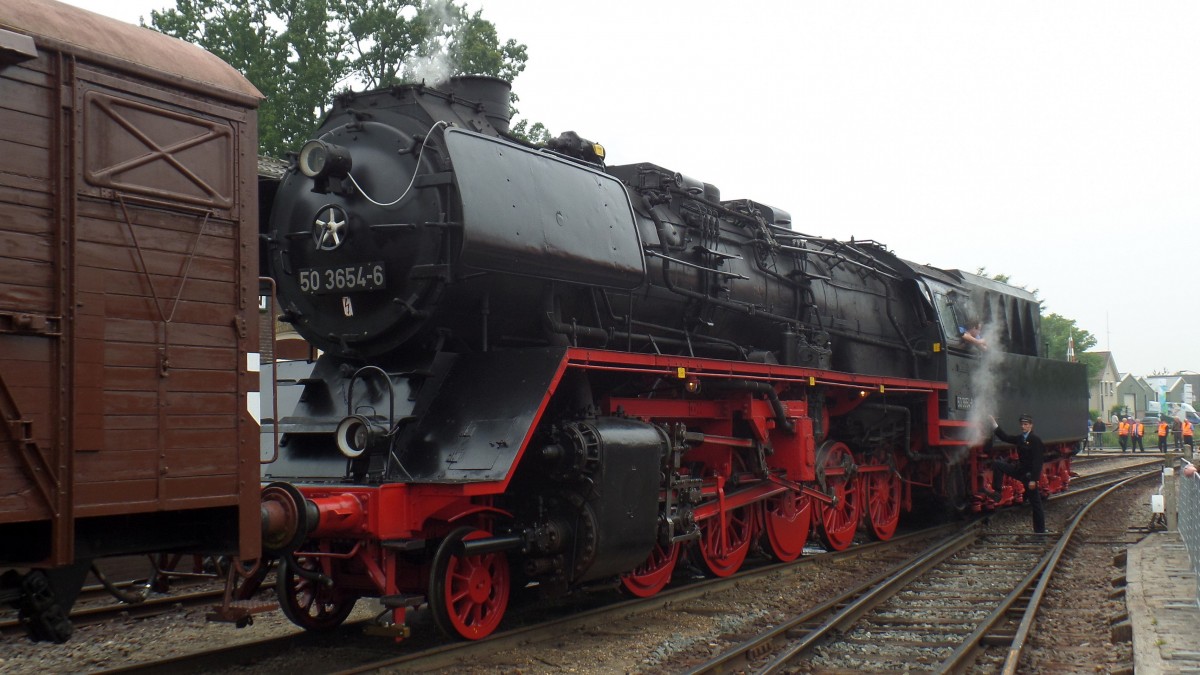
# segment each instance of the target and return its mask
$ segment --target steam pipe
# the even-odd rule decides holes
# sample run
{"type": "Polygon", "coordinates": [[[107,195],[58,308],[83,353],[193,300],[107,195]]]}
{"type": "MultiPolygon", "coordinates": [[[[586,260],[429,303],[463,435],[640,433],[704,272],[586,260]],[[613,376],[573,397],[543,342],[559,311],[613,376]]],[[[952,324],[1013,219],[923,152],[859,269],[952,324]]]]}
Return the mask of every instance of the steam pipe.
{"type": "Polygon", "coordinates": [[[886,315],[901,341],[903,345],[909,354],[912,362],[911,376],[914,378],[918,377],[918,356],[897,320],[893,312],[891,286],[887,284],[884,285],[887,290],[885,301],[886,315]]]}
{"type": "MultiPolygon", "coordinates": [[[[658,257],[662,262],[662,273],[664,286],[671,292],[706,303],[712,304],[743,313],[764,316],[775,319],[788,325],[798,325],[796,319],[761,310],[747,303],[738,303],[711,297],[707,295],[678,287],[671,279],[669,266],[672,259],[647,250],[647,254],[658,257]]],[[[860,334],[820,326],[819,321],[817,325],[830,334],[849,339],[856,342],[892,349],[901,346],[908,350],[914,360],[913,367],[916,368],[916,360],[918,356],[906,339],[899,346],[894,342],[866,337],[860,334]]],[[[899,278],[873,267],[841,257],[846,260],[882,276],[898,279],[899,278]]],[[[781,249],[832,256],[837,254],[794,247],[780,246],[781,249]]],[[[743,218],[748,217],[717,205],[709,204],[725,212],[743,218]]],[[[661,231],[662,225],[660,219],[650,210],[650,217],[661,231]]],[[[891,315],[889,306],[889,316],[895,325],[895,318],[891,315]]],[[[864,289],[846,289],[860,292],[864,289]]]]}
{"type": "MultiPolygon", "coordinates": [[[[644,321],[632,320],[633,307],[632,294],[628,294],[629,304],[627,315],[623,316],[616,315],[612,307],[612,303],[605,289],[595,289],[601,294],[608,317],[613,323],[624,322],[627,328],[625,333],[614,332],[614,336],[623,336],[628,339],[634,337],[653,343],[654,339],[653,335],[641,333],[632,333],[632,326],[636,325],[654,329],[663,332],[680,334],[689,339],[698,339],[703,341],[706,346],[723,347],[736,352],[744,359],[748,357],[743,347],[732,341],[702,335],[690,336],[683,330],[644,321]]],[[[685,344],[684,340],[665,338],[663,340],[669,343],[679,345],[685,344]]],[[[596,304],[594,294],[591,301],[596,304]]],[[[599,316],[596,321],[602,322],[599,316]]]]}
{"type": "MultiPolygon", "coordinates": [[[[686,346],[687,342],[681,339],[660,336],[656,338],[649,333],[633,333],[575,324],[567,324],[556,318],[557,312],[553,305],[554,295],[552,286],[547,286],[545,296],[545,306],[543,314],[545,329],[551,333],[575,337],[582,336],[600,340],[605,343],[614,338],[638,339],[655,345],[657,341],[678,346],[686,346]]],[[[706,346],[717,347],[737,352],[745,359],[745,350],[735,343],[705,336],[694,336],[698,339],[703,340],[706,346]]],[[[650,326],[662,331],[687,334],[677,329],[640,322],[629,322],[650,326]]]]}
{"type": "MultiPolygon", "coordinates": [[[[661,266],[664,286],[670,291],[684,297],[694,299],[702,303],[714,305],[742,313],[768,317],[787,324],[796,324],[795,319],[766,311],[749,303],[740,303],[724,300],[676,286],[670,278],[670,261],[675,260],[667,255],[666,245],[661,245],[662,252],[646,249],[644,253],[648,256],[658,257],[662,262],[661,266]]],[[[737,218],[746,219],[745,215],[691,195],[685,191],[674,189],[674,191],[701,202],[737,218]]],[[[652,209],[648,209],[649,216],[659,232],[663,232],[664,224],[652,209]]],[[[701,270],[720,274],[729,274],[716,270],[700,267],[701,270]]]]}

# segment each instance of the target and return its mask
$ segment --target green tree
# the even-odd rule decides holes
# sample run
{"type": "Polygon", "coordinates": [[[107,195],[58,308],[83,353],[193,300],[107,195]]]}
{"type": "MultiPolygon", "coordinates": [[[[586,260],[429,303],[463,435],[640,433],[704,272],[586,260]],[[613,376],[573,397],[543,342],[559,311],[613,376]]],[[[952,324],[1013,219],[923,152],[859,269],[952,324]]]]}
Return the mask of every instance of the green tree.
{"type": "Polygon", "coordinates": [[[540,122],[530,124],[529,120],[525,119],[521,119],[511,126],[510,133],[531,143],[540,145],[544,145],[550,140],[551,135],[548,129],[540,122]]]}
{"type": "Polygon", "coordinates": [[[1103,365],[1102,357],[1098,354],[1084,353],[1089,349],[1095,346],[1098,342],[1097,338],[1089,332],[1076,326],[1076,320],[1066,318],[1054,313],[1042,317],[1041,322],[1042,339],[1048,346],[1047,357],[1066,361],[1069,338],[1073,338],[1074,350],[1078,360],[1087,367],[1089,381],[1093,381],[1103,365]]]}
{"type": "MultiPolygon", "coordinates": [[[[206,48],[243,73],[266,96],[259,111],[260,152],[279,157],[305,142],[340,89],[386,87],[405,81],[436,83],[456,74],[488,75],[511,80],[524,69],[527,58],[526,47],[512,39],[501,45],[494,25],[478,11],[472,14],[452,0],[176,0],[176,7],[151,12],[151,27],[206,48]]],[[[530,137],[541,125],[517,124],[530,137]]]]}

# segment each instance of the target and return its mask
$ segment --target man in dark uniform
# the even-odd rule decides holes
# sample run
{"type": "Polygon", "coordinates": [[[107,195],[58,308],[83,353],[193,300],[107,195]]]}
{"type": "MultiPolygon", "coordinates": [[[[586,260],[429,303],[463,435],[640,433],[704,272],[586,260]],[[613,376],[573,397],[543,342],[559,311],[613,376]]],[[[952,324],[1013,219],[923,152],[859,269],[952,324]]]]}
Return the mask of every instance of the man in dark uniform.
{"type": "Polygon", "coordinates": [[[1019,419],[1022,433],[1013,435],[1004,432],[992,416],[993,434],[1001,440],[1013,444],[1018,452],[1018,461],[1014,462],[999,458],[992,460],[993,476],[992,486],[993,492],[992,498],[998,500],[1004,474],[1019,481],[1024,485],[1026,497],[1032,508],[1033,529],[1035,533],[1045,533],[1045,519],[1044,508],[1038,484],[1043,468],[1045,448],[1041,438],[1032,433],[1033,421],[1031,415],[1023,414],[1019,419]]]}

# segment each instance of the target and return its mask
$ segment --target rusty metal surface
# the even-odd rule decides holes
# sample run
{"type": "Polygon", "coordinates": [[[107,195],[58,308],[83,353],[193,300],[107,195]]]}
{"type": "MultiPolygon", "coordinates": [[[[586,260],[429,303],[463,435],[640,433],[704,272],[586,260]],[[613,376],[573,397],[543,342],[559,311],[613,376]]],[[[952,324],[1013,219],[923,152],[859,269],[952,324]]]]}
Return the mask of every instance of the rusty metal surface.
{"type": "Polygon", "coordinates": [[[263,98],[257,89],[236,70],[215,56],[193,45],[146,28],[136,26],[51,0],[0,0],[0,28],[34,36],[39,45],[76,54],[102,56],[188,82],[203,83],[238,97],[263,98]]]}

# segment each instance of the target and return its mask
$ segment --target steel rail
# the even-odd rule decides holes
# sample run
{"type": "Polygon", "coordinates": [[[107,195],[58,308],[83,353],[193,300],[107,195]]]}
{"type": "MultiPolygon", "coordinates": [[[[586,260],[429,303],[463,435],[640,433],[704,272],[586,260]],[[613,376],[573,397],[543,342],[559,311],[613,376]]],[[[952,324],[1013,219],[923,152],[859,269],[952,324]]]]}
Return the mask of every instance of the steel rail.
{"type": "MultiPolygon", "coordinates": [[[[703,673],[725,673],[745,670],[752,660],[779,649],[784,650],[754,672],[762,674],[780,672],[799,655],[810,649],[820,640],[836,632],[844,632],[872,608],[898,593],[903,586],[954,553],[968,546],[979,537],[979,527],[977,522],[971,529],[935,544],[911,561],[882,572],[864,583],[790,620],[784,622],[731,648],[687,672],[693,675],[703,673]]],[[[1040,579],[1050,579],[1043,571],[1052,559],[1056,564],[1081,516],[1077,515],[1054,548],[1039,558],[1032,571],[1018,584],[943,663],[935,672],[952,672],[1005,616],[1016,602],[1040,579]]],[[[1055,501],[1101,490],[1106,490],[1090,502],[1087,509],[1127,483],[1159,475],[1156,470],[1129,477],[1110,478],[1094,485],[1052,496],[1055,501]]],[[[1112,473],[1126,473],[1136,469],[1125,467],[1097,475],[1097,479],[1112,473]]],[[[1028,633],[1027,628],[1021,636],[1022,642],[1028,633]]]]}
{"type": "MultiPolygon", "coordinates": [[[[557,619],[549,626],[539,624],[499,632],[485,640],[447,644],[403,655],[388,655],[379,660],[365,661],[376,657],[368,655],[362,664],[342,663],[340,673],[363,673],[398,667],[428,669],[453,667],[502,650],[523,647],[611,622],[613,617],[630,618],[660,609],[677,607],[694,600],[735,589],[741,584],[763,577],[803,574],[810,564],[872,554],[885,554],[888,548],[922,538],[943,538],[962,535],[964,524],[959,522],[897,536],[888,541],[859,544],[845,551],[806,555],[793,562],[767,565],[745,570],[728,578],[708,580],[670,589],[649,598],[620,601],[600,608],[579,612],[565,619],[557,619]]],[[[196,653],[158,662],[127,665],[107,672],[182,672],[202,672],[221,662],[221,656],[209,653],[196,653]],[[188,666],[205,663],[200,670],[188,670],[188,666]]],[[[307,634],[301,633],[281,640],[271,639],[224,649],[232,662],[244,662],[255,657],[269,658],[268,654],[308,647],[295,639],[307,634]]],[[[837,604],[838,599],[821,605],[826,613],[837,604]]],[[[1079,495],[1083,489],[1054,496],[1058,498],[1079,495]]],[[[976,521],[966,526],[972,531],[980,525],[976,521]]]]}
{"type": "Polygon", "coordinates": [[[785,642],[789,645],[759,672],[775,672],[798,655],[812,647],[817,641],[852,624],[879,602],[893,594],[950,556],[974,542],[979,535],[979,524],[975,523],[972,527],[934,545],[915,558],[896,567],[886,570],[848,591],[727,651],[687,672],[691,675],[731,672],[739,669],[749,662],[749,656],[771,648],[774,644],[785,642]],[[805,635],[797,641],[790,636],[802,630],[805,635]],[[809,624],[824,619],[822,623],[810,628],[809,624]]]}
{"type": "Polygon", "coordinates": [[[426,670],[460,665],[476,653],[484,654],[546,640],[598,625],[607,625],[613,617],[627,618],[670,607],[734,588],[749,581],[770,576],[797,574],[810,565],[818,562],[857,557],[889,548],[914,539],[939,535],[960,528],[950,524],[911,533],[885,541],[870,542],[841,551],[805,556],[788,563],[777,563],[743,571],[729,577],[708,579],[677,588],[666,590],[652,597],[626,600],[557,620],[550,626],[542,624],[513,629],[473,643],[454,643],[428,651],[346,669],[331,675],[354,675],[400,666],[426,670]]]}
{"type": "Polygon", "coordinates": [[[1109,488],[1083,507],[1067,529],[1062,538],[1049,557],[1024,614],[1011,644],[1008,649],[1008,654],[1002,671],[1004,675],[1014,675],[1042,600],[1051,579],[1068,545],[1079,527],[1091,509],[1109,496],[1127,485],[1144,479],[1155,474],[1130,478],[1109,488]]]}
{"type": "Polygon", "coordinates": [[[1026,603],[1019,626],[1011,637],[1003,670],[1004,675],[1014,674],[1047,587],[1067,547],[1090,510],[1110,495],[1131,483],[1156,477],[1158,472],[1139,475],[1089,488],[1089,491],[1105,490],[1081,507],[1064,529],[1056,544],[1039,562],[997,609],[987,616],[954,652],[941,663],[938,672],[962,673],[972,664],[984,647],[985,639],[999,642],[1000,636],[996,632],[997,627],[1008,621],[1015,603],[1034,588],[1026,603]]]}
{"type": "MultiPolygon", "coordinates": [[[[222,595],[222,589],[188,592],[183,594],[149,598],[142,602],[133,604],[123,603],[73,609],[68,616],[74,626],[81,626],[101,624],[117,618],[126,619],[136,619],[152,617],[176,611],[181,607],[194,607],[207,606],[219,601],[222,595]]],[[[24,628],[18,619],[0,619],[0,635],[24,632],[24,628]]]]}

